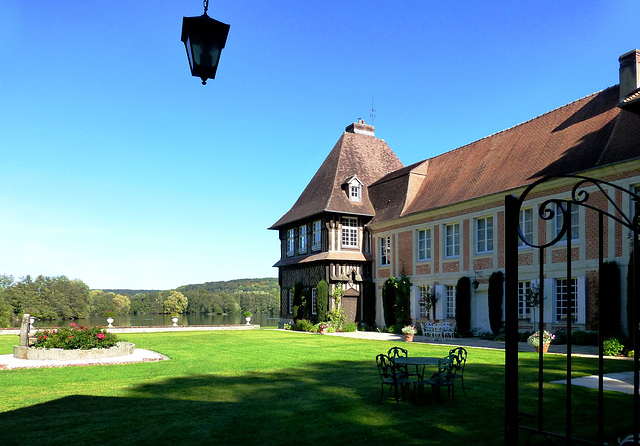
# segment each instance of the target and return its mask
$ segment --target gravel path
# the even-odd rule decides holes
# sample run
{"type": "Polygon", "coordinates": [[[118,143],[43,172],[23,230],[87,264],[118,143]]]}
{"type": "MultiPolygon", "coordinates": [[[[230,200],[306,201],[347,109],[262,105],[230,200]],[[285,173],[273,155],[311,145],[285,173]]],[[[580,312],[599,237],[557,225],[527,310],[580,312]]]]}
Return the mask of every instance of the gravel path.
{"type": "Polygon", "coordinates": [[[0,355],[0,369],[15,369],[36,368],[55,367],[76,366],[97,365],[124,364],[165,360],[169,360],[166,356],[153,351],[135,348],[133,354],[116,357],[100,359],[72,360],[68,361],[56,360],[39,360],[17,359],[12,354],[0,355]]]}

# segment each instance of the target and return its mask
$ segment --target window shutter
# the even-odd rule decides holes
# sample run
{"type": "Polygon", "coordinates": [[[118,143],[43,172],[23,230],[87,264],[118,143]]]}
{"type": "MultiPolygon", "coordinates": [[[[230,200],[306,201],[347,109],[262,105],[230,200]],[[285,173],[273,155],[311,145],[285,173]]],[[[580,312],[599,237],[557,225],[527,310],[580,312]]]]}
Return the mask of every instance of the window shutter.
{"type": "Polygon", "coordinates": [[[586,285],[585,276],[577,276],[577,294],[576,298],[577,306],[576,312],[577,316],[577,324],[586,324],[586,285]]]}
{"type": "Polygon", "coordinates": [[[544,279],[544,298],[542,301],[541,308],[543,308],[544,319],[545,323],[555,322],[554,315],[555,293],[555,279],[544,279]]]}
{"type": "Polygon", "coordinates": [[[445,315],[446,300],[445,289],[444,285],[440,284],[435,286],[436,295],[439,296],[439,300],[436,303],[435,314],[435,318],[441,320],[445,318],[444,313],[445,315]]]}

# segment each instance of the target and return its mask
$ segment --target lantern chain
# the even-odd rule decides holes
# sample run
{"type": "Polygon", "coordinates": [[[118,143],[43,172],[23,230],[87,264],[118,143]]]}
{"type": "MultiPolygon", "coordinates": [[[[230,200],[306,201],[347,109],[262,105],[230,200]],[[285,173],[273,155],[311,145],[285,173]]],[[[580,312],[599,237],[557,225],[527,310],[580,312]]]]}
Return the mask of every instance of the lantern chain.
{"type": "Polygon", "coordinates": [[[203,2],[204,12],[205,16],[207,13],[209,0],[205,0],[203,2]]]}

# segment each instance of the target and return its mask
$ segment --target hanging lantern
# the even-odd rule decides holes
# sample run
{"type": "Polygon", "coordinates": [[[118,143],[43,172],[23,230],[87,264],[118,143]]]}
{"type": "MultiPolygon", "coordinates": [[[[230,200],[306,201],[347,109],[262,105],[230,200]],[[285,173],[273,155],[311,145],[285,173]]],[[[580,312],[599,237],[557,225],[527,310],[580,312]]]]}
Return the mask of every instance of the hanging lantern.
{"type": "Polygon", "coordinates": [[[225,46],[230,26],[211,18],[207,15],[208,4],[208,0],[204,0],[204,15],[196,17],[183,17],[182,37],[180,38],[185,45],[192,75],[201,78],[204,86],[207,79],[214,79],[216,74],[221,52],[225,46]]]}

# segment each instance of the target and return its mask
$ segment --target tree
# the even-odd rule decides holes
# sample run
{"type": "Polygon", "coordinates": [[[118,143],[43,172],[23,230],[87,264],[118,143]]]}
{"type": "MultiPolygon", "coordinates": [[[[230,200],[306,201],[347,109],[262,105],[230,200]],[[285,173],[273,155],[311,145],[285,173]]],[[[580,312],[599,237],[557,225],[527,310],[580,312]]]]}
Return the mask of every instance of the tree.
{"type": "Polygon", "coordinates": [[[317,286],[317,305],[318,321],[323,322],[327,320],[327,314],[329,309],[328,304],[329,300],[328,299],[329,294],[328,289],[328,284],[325,280],[321,280],[317,286]]]}
{"type": "Polygon", "coordinates": [[[171,290],[168,297],[163,303],[164,307],[164,312],[169,314],[176,313],[180,314],[185,312],[187,308],[188,304],[188,299],[180,292],[175,290],[171,290]]]}
{"type": "Polygon", "coordinates": [[[395,278],[391,277],[384,282],[382,290],[382,294],[383,312],[386,326],[389,327],[396,324],[396,314],[395,310],[396,298],[395,278]]]}
{"type": "Polygon", "coordinates": [[[456,288],[456,324],[458,332],[463,336],[471,336],[471,282],[469,277],[464,276],[458,280],[456,288]]]}
{"type": "Polygon", "coordinates": [[[363,283],[363,318],[365,323],[369,326],[374,326],[376,318],[376,307],[375,288],[375,284],[372,280],[368,280],[363,283]]]}
{"type": "Polygon", "coordinates": [[[396,315],[396,320],[403,325],[411,325],[412,321],[411,316],[411,307],[410,292],[412,283],[406,275],[402,274],[401,278],[395,281],[396,295],[396,307],[395,311],[396,315]]]}
{"type": "Polygon", "coordinates": [[[489,279],[488,295],[489,317],[490,326],[493,333],[497,334],[502,327],[503,324],[502,319],[503,313],[502,309],[503,295],[503,283],[504,279],[502,271],[497,271],[492,273],[489,279]]]}

